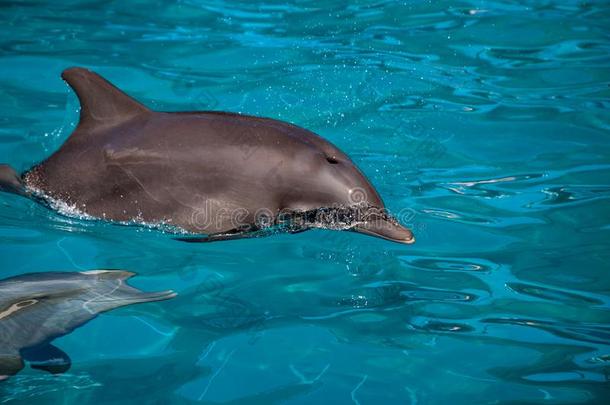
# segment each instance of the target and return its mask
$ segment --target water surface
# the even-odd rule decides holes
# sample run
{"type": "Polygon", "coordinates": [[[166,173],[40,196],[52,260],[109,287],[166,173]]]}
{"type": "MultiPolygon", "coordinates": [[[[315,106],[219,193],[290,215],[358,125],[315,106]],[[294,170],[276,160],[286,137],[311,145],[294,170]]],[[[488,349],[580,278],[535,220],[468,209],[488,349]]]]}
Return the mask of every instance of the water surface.
{"type": "Polygon", "coordinates": [[[0,386],[1,403],[226,403],[504,403],[527,402],[570,403],[601,402],[610,395],[610,7],[606,1],[523,1],[293,2],[182,1],[17,2],[0,4],[0,160],[24,171],[59,148],[78,120],[78,100],[58,76],[64,68],[75,65],[93,68],[152,108],[170,111],[211,109],[228,110],[283,119],[319,133],[347,152],[376,186],[392,211],[411,209],[417,244],[406,246],[351,233],[318,230],[292,235],[206,244],[184,244],[159,231],[68,218],[20,197],[0,194],[0,279],[28,272],[122,268],[139,273],[133,284],[148,290],[174,289],[180,295],[171,301],[134,306],[105,314],[55,343],[74,359],[71,372],[57,377],[28,369],[0,386]]]}

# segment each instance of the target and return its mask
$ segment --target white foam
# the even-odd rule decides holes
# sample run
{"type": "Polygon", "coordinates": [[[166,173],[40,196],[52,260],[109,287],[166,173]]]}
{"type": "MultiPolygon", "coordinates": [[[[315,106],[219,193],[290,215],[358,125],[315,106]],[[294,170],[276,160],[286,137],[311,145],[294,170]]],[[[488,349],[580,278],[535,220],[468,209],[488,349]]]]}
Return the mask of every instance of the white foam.
{"type": "Polygon", "coordinates": [[[101,217],[95,217],[85,212],[75,204],[70,204],[62,200],[50,196],[39,189],[28,186],[27,191],[33,194],[37,197],[43,200],[54,210],[60,214],[74,219],[92,221],[103,220],[111,223],[123,225],[135,225],[148,230],[158,230],[165,233],[180,234],[192,234],[186,230],[170,223],[172,221],[148,222],[144,221],[140,212],[136,218],[126,221],[114,221],[107,219],[105,215],[101,217]]]}

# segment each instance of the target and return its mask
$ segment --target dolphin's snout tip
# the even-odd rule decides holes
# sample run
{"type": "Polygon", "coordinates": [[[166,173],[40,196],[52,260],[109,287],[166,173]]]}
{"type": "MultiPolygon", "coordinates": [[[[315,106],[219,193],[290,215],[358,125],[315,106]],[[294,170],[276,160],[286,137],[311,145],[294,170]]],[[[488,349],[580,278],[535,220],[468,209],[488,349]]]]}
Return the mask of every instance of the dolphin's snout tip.
{"type": "Polygon", "coordinates": [[[398,241],[406,244],[411,244],[415,243],[415,238],[412,232],[410,237],[400,241],[398,241]]]}
{"type": "Polygon", "coordinates": [[[415,243],[415,236],[411,230],[401,225],[397,225],[401,228],[402,228],[400,233],[401,233],[400,237],[394,239],[390,237],[391,238],[387,238],[396,242],[403,243],[407,245],[411,245],[411,244],[415,243]]]}
{"type": "MultiPolygon", "coordinates": [[[[397,225],[401,230],[397,232],[392,232],[392,234],[384,238],[396,242],[406,244],[411,244],[415,243],[415,238],[413,234],[410,230],[405,227],[400,226],[402,225],[397,225]],[[398,233],[399,234],[393,237],[394,233],[398,233]]],[[[384,234],[379,236],[384,237],[384,234]]]]}
{"type": "Polygon", "coordinates": [[[406,244],[412,244],[416,241],[412,231],[397,222],[393,220],[377,218],[374,220],[368,221],[358,225],[352,229],[356,232],[389,240],[394,242],[406,244]]]}

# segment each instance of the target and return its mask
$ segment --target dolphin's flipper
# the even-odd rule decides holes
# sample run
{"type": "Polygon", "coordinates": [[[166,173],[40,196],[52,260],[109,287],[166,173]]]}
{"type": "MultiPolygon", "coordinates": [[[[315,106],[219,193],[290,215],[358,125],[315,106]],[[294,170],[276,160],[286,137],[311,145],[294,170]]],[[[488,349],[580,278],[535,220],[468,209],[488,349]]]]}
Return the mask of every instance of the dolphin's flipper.
{"type": "Polygon", "coordinates": [[[46,344],[35,347],[22,350],[21,353],[24,359],[29,362],[32,368],[46,371],[53,374],[60,374],[69,370],[71,366],[71,361],[68,355],[60,349],[50,344],[46,344]]]}
{"type": "Polygon", "coordinates": [[[12,353],[10,354],[0,354],[0,382],[7,379],[12,376],[18,373],[24,366],[23,360],[18,353],[12,353]]]}
{"type": "Polygon", "coordinates": [[[14,169],[10,166],[6,164],[0,164],[0,191],[8,192],[13,193],[20,195],[26,196],[27,194],[25,187],[20,177],[14,169]]]}
{"type": "Polygon", "coordinates": [[[242,232],[240,233],[223,233],[211,234],[206,236],[188,237],[174,238],[175,240],[184,242],[193,243],[200,243],[230,240],[248,238],[252,238],[257,237],[262,235],[242,232]]]}
{"type": "Polygon", "coordinates": [[[79,127],[85,126],[87,131],[81,131],[77,129],[73,135],[79,135],[90,134],[90,130],[100,127],[111,127],[127,121],[139,115],[149,113],[150,110],[120,90],[97,74],[83,68],[76,67],[67,69],[62,72],[62,77],[73,89],[77,95],[81,106],[79,127]]]}
{"type": "MultiPolygon", "coordinates": [[[[199,243],[221,241],[248,238],[255,238],[264,237],[277,232],[279,228],[261,228],[254,225],[246,225],[246,226],[230,230],[225,232],[212,234],[203,236],[197,236],[174,238],[175,240],[192,243],[199,243]]],[[[293,234],[303,232],[309,230],[308,226],[299,228],[287,228],[282,231],[293,234]]]]}
{"type": "Polygon", "coordinates": [[[175,240],[192,243],[198,243],[220,241],[247,238],[254,238],[268,235],[265,230],[253,225],[245,225],[245,226],[232,229],[225,232],[215,233],[203,236],[197,236],[174,238],[175,240]]]}

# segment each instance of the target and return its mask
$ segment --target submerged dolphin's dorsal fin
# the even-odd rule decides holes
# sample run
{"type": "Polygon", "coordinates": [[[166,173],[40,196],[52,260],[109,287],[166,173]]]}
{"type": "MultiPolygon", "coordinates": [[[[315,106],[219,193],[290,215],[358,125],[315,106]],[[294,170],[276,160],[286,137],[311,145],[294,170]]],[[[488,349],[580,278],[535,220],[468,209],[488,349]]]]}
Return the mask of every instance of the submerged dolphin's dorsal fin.
{"type": "Polygon", "coordinates": [[[77,95],[81,105],[79,126],[86,126],[91,128],[113,126],[128,120],[138,115],[150,112],[150,110],[140,103],[126,94],[99,75],[84,68],[74,67],[63,71],[61,77],[70,85],[77,95]]]}
{"type": "Polygon", "coordinates": [[[0,191],[3,191],[25,196],[28,194],[22,181],[20,177],[16,171],[10,166],[6,164],[0,164],[0,191]]]}

